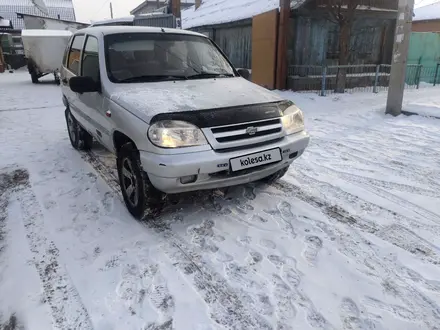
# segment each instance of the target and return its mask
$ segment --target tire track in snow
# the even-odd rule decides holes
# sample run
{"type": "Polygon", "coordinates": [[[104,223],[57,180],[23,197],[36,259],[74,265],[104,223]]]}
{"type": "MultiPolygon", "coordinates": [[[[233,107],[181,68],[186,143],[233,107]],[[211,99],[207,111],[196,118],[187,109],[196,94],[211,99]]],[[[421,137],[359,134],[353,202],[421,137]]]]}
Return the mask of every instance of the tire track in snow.
{"type": "MultiPolygon", "coordinates": [[[[440,188],[440,181],[437,179],[440,178],[440,172],[435,167],[428,170],[426,167],[415,166],[411,164],[404,164],[391,158],[389,155],[382,154],[382,161],[376,161],[371,158],[367,158],[360,156],[365,154],[365,151],[339,142],[333,142],[318,138],[314,140],[318,140],[317,145],[319,145],[320,149],[316,150],[312,147],[309,152],[316,154],[320,157],[323,157],[322,152],[330,153],[329,157],[340,161],[340,158],[352,159],[358,163],[369,166],[377,167],[391,172],[410,181],[416,179],[416,181],[424,183],[431,187],[436,191],[440,188]],[[408,171],[408,167],[415,169],[411,171],[408,171]],[[393,166],[387,165],[388,163],[395,165],[393,166]],[[336,159],[334,155],[339,155],[336,159]]],[[[376,154],[381,154],[380,151],[376,150],[376,154]]]]}
{"type": "MultiPolygon", "coordinates": [[[[345,255],[358,262],[362,261],[362,263],[369,271],[361,270],[368,275],[373,275],[385,283],[391,278],[405,285],[398,286],[401,291],[398,298],[405,303],[406,307],[398,308],[387,303],[375,304],[374,307],[390,312],[397,317],[402,318],[401,315],[405,310],[418,311],[405,319],[411,322],[418,322],[423,321],[427,325],[432,327],[431,319],[440,317],[440,310],[439,306],[425,295],[409,284],[406,280],[414,282],[421,282],[425,284],[425,288],[434,292],[438,292],[439,287],[437,281],[430,281],[425,279],[404,266],[402,266],[391,257],[387,255],[380,255],[378,248],[372,244],[355,230],[360,228],[354,228],[350,225],[351,230],[349,234],[343,233],[335,228],[313,219],[306,220],[318,227],[330,237],[334,237],[337,242],[340,246],[338,250],[345,255]],[[432,313],[427,312],[426,310],[432,310],[432,313]],[[362,247],[358,246],[362,243],[362,247]]],[[[373,306],[370,302],[376,298],[366,297],[364,302],[366,305],[373,306]]],[[[297,187],[296,192],[301,191],[297,187]]],[[[392,288],[387,290],[393,292],[392,288]]]]}
{"type": "MultiPolygon", "coordinates": [[[[233,288],[228,284],[224,278],[214,271],[210,267],[199,253],[191,246],[173,232],[165,219],[160,216],[150,219],[146,219],[143,223],[146,227],[155,231],[163,240],[162,252],[167,256],[174,266],[201,297],[207,305],[211,313],[211,318],[218,324],[229,329],[272,329],[272,326],[260,315],[252,311],[244,304],[246,297],[240,291],[233,288]]],[[[91,160],[90,164],[99,172],[112,189],[116,180],[114,173],[103,164],[92,152],[87,153],[87,159],[91,160]]],[[[122,201],[119,191],[115,191],[122,201]]]]}
{"type": "MultiPolygon", "coordinates": [[[[423,224],[405,216],[385,208],[362,199],[328,183],[317,179],[311,175],[305,174],[300,170],[295,177],[301,181],[313,186],[319,186],[338,199],[346,201],[352,205],[369,212],[380,216],[383,213],[387,214],[389,218],[400,224],[403,222],[410,228],[420,228],[430,232],[440,234],[440,226],[423,224]]],[[[380,226],[376,224],[376,231],[372,233],[376,236],[416,255],[423,260],[436,264],[440,261],[440,253],[437,247],[421,238],[417,239],[419,236],[414,233],[404,226],[399,225],[403,232],[408,234],[406,236],[414,245],[408,242],[402,242],[391,234],[394,232],[399,233],[394,231],[388,232],[394,226],[380,226]]],[[[402,237],[402,233],[399,237],[402,237]]],[[[361,221],[366,221],[361,219],[361,221]]]]}
{"type": "Polygon", "coordinates": [[[50,306],[54,323],[54,327],[61,329],[79,329],[92,330],[93,326],[86,308],[83,304],[80,296],[70,278],[66,270],[59,261],[59,251],[54,242],[50,240],[44,225],[44,216],[40,206],[29,182],[29,173],[25,170],[17,170],[10,174],[13,179],[15,176],[15,191],[12,196],[15,196],[20,204],[22,218],[30,250],[34,257],[33,261],[39,275],[44,291],[44,302],[50,306]]]}
{"type": "MultiPolygon", "coordinates": [[[[282,181],[272,184],[273,187],[286,194],[286,197],[294,197],[320,210],[329,217],[338,221],[338,222],[348,224],[352,227],[358,228],[369,233],[375,233],[378,229],[376,224],[365,221],[358,217],[353,216],[344,209],[336,205],[332,205],[324,200],[309,194],[305,192],[300,188],[292,184],[282,181]]],[[[288,211],[283,217],[291,218],[295,216],[291,213],[291,205],[286,201],[282,201],[283,204],[288,211]]]]}
{"type": "MultiPolygon", "coordinates": [[[[406,199],[401,198],[383,189],[377,185],[376,181],[360,176],[344,172],[329,168],[324,165],[322,165],[315,163],[315,165],[324,168],[324,172],[330,175],[336,176],[348,182],[354,182],[358,184],[365,189],[370,191],[379,196],[392,202],[393,202],[402,207],[406,207],[418,214],[422,217],[430,220],[436,223],[440,223],[440,215],[434,213],[422,207],[411,202],[406,199]]],[[[437,198],[440,197],[436,194],[433,194],[430,196],[426,193],[425,194],[419,189],[415,188],[411,193],[416,193],[423,196],[433,197],[437,198]]]]}
{"type": "Polygon", "coordinates": [[[439,329],[440,319],[440,308],[437,302],[431,299],[411,285],[403,285],[397,281],[390,279],[386,279],[381,283],[385,292],[405,304],[409,308],[402,308],[402,306],[395,305],[384,303],[377,299],[367,296],[365,299],[365,303],[377,308],[387,311],[403,319],[414,321],[422,322],[430,329],[439,329]]]}
{"type": "MultiPolygon", "coordinates": [[[[393,294],[399,299],[405,303],[406,307],[397,308],[396,306],[385,303],[375,305],[376,307],[386,311],[391,312],[397,317],[402,318],[401,314],[407,310],[416,311],[405,319],[414,323],[423,321],[429,328],[436,329],[433,325],[439,322],[432,323],[431,319],[440,320],[440,308],[437,303],[433,301],[406,281],[409,280],[415,283],[421,282],[428,291],[439,292],[440,287],[437,281],[427,280],[406,267],[401,265],[388,255],[380,255],[378,248],[369,242],[355,230],[360,228],[354,228],[350,225],[352,229],[349,235],[340,232],[333,227],[331,228],[325,224],[319,225],[329,236],[337,237],[337,241],[342,247],[339,251],[356,260],[362,260],[364,265],[369,269],[369,273],[381,279],[386,290],[393,294]],[[404,285],[400,285],[389,281],[390,278],[404,285]],[[363,244],[363,248],[359,248],[359,243],[363,244]]],[[[410,246],[413,241],[415,250],[419,245],[426,245],[435,249],[430,243],[416,237],[411,238],[407,245],[410,246]]],[[[388,227],[384,227],[372,234],[383,235],[392,235],[387,233],[388,227]]],[[[398,241],[403,244],[403,242],[412,232],[405,228],[403,229],[410,234],[398,241]]],[[[371,301],[368,296],[365,300],[365,304],[372,306],[371,301]]],[[[392,228],[394,232],[401,233],[403,228],[392,228]]],[[[437,257],[433,260],[427,260],[437,265],[437,257]]],[[[313,222],[313,218],[307,220],[313,222]]],[[[296,192],[301,190],[297,187],[296,192]]],[[[418,257],[422,257],[419,252],[418,257]]]]}
{"type": "MultiPolygon", "coordinates": [[[[337,123],[324,119],[315,120],[316,121],[321,121],[325,122],[325,127],[323,128],[318,127],[318,131],[319,130],[327,135],[329,126],[333,126],[339,133],[347,132],[352,132],[353,128],[360,132],[363,132],[369,134],[374,133],[374,136],[378,136],[385,140],[390,141],[394,141],[401,145],[414,147],[416,150],[420,149],[420,145],[414,143],[414,136],[411,131],[405,134],[406,129],[403,129],[404,133],[395,129],[393,131],[393,136],[387,135],[385,136],[383,131],[379,130],[372,129],[370,125],[366,131],[365,126],[359,126],[350,124],[345,121],[344,126],[342,129],[340,123],[337,123]]],[[[423,155],[427,155],[434,152],[438,152],[438,150],[429,147],[424,149],[429,152],[425,153],[419,153],[423,155]]],[[[338,143],[339,141],[332,139],[325,138],[327,142],[338,143]]],[[[369,147],[369,145],[364,143],[363,146],[365,147],[369,147]]],[[[352,142],[352,140],[344,140],[348,142],[352,142]]],[[[366,140],[370,136],[365,136],[366,140]]],[[[318,137],[319,140],[323,139],[318,137]]]]}
{"type": "Polygon", "coordinates": [[[340,170],[323,165],[325,162],[318,159],[317,158],[317,162],[313,162],[314,165],[321,167],[323,167],[329,171],[337,173],[348,178],[347,181],[353,181],[359,183],[363,183],[374,186],[380,188],[384,188],[393,189],[401,192],[408,193],[416,194],[429,197],[436,198],[440,198],[440,193],[434,190],[417,187],[405,184],[382,180],[374,178],[363,176],[340,170]]]}
{"type": "MultiPolygon", "coordinates": [[[[385,212],[391,218],[398,222],[405,221],[411,228],[419,228],[436,233],[440,235],[440,225],[431,225],[415,221],[403,214],[401,214],[381,206],[368,201],[360,197],[341,189],[326,181],[320,180],[316,178],[314,170],[308,169],[310,173],[306,173],[306,171],[298,170],[295,175],[289,174],[294,178],[311,186],[318,186],[325,189],[325,191],[330,193],[339,199],[345,200],[351,204],[356,206],[360,209],[372,214],[378,215],[382,212],[385,212]]],[[[376,229],[379,230],[380,226],[376,229]]],[[[363,221],[368,221],[364,219],[363,221]]]]}
{"type": "MultiPolygon", "coordinates": [[[[234,289],[217,273],[212,271],[210,265],[203,260],[202,256],[184,241],[173,233],[165,219],[155,218],[145,225],[154,230],[164,238],[163,251],[177,269],[181,271],[182,275],[194,288],[206,303],[211,313],[211,319],[227,328],[246,329],[260,328],[265,329],[271,329],[271,327],[263,317],[250,310],[250,304],[249,295],[241,290],[234,289]],[[230,310],[237,311],[231,314],[230,310]]],[[[340,252],[357,261],[362,260],[369,272],[378,278],[383,280],[387,275],[400,279],[391,259],[385,260],[377,255],[377,251],[360,235],[354,231],[349,234],[343,233],[318,220],[306,219],[312,222],[326,234],[332,240],[336,240],[340,245],[340,252]],[[366,250],[358,248],[360,242],[368,246],[366,250]]],[[[289,283],[290,289],[293,293],[293,303],[306,311],[308,323],[315,328],[333,329],[331,325],[317,312],[309,298],[299,291],[297,292],[291,289],[299,280],[299,275],[295,275],[295,271],[286,276],[284,283],[289,283]]],[[[306,194],[300,199],[320,209],[324,209],[329,218],[340,222],[342,216],[342,222],[352,225],[353,219],[347,212],[331,208],[326,210],[329,205],[317,199],[310,200],[306,194]]],[[[288,203],[281,208],[285,218],[293,215],[289,207],[290,203],[288,203]]],[[[283,310],[276,303],[276,312],[288,316],[293,314],[283,310]]],[[[281,215],[280,209],[265,212],[273,216],[281,215]]],[[[289,194],[293,191],[300,191],[295,186],[282,190],[289,194]]],[[[260,315],[262,310],[271,311],[270,305],[261,304],[260,315]]],[[[371,225],[361,225],[359,229],[371,230],[371,225]]],[[[222,215],[222,208],[213,206],[215,212],[222,215]]],[[[276,281],[283,278],[283,274],[274,277],[276,281]]],[[[280,260],[280,270],[285,268],[280,260]]],[[[381,309],[385,310],[389,309],[388,304],[381,309]]],[[[277,301],[283,301],[281,297],[277,297],[277,301]]],[[[266,301],[263,295],[261,300],[266,301]]],[[[244,245],[249,241],[244,240],[244,245]]],[[[282,286],[282,282],[276,282],[282,286]]]]}

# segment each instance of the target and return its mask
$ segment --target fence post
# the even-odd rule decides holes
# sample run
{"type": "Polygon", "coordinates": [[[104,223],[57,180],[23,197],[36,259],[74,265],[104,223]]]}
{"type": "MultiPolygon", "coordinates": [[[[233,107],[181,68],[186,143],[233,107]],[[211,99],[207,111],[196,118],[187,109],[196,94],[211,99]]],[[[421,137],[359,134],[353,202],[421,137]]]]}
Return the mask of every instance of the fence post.
{"type": "Polygon", "coordinates": [[[419,65],[417,68],[417,74],[416,72],[417,76],[416,75],[417,82],[417,87],[415,88],[419,89],[420,83],[421,73],[422,65],[419,65]]]}
{"type": "Polygon", "coordinates": [[[436,68],[434,80],[434,86],[436,86],[436,84],[438,73],[439,68],[440,64],[440,63],[437,63],[436,68]]]}
{"type": "Polygon", "coordinates": [[[373,93],[378,93],[377,86],[378,88],[378,84],[380,69],[381,65],[377,65],[376,67],[376,71],[374,84],[373,93]]]}
{"type": "Polygon", "coordinates": [[[323,67],[322,78],[321,95],[322,96],[326,96],[326,80],[327,66],[325,66],[323,67]]]}

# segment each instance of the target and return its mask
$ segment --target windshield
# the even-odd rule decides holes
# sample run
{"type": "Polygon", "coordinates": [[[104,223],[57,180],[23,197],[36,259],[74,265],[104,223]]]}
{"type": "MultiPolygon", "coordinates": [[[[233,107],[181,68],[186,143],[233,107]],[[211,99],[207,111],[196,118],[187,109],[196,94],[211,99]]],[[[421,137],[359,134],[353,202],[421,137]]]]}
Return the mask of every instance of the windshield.
{"type": "Polygon", "coordinates": [[[193,35],[158,33],[124,33],[105,36],[106,60],[107,71],[110,81],[119,83],[157,81],[181,79],[200,79],[218,77],[224,78],[235,76],[233,69],[226,59],[209,39],[193,35]]]}

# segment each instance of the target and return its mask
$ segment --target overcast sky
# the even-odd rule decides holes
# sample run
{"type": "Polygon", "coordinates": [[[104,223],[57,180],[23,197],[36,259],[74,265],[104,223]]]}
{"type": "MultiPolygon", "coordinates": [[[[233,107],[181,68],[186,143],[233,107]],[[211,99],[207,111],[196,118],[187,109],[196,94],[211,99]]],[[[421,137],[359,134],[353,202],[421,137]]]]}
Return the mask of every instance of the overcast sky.
{"type": "MultiPolygon", "coordinates": [[[[110,13],[109,6],[110,0],[77,0],[73,0],[77,21],[84,22],[89,22],[92,20],[100,20],[110,18],[110,13]]],[[[143,2],[143,0],[111,0],[113,4],[114,17],[121,17],[129,15],[129,12],[143,2]]],[[[416,5],[427,5],[434,2],[438,2],[440,0],[415,0],[416,5]]],[[[205,1],[210,1],[208,0],[202,0],[205,1]]]]}
{"type": "MultiPolygon", "coordinates": [[[[82,22],[89,22],[92,20],[100,20],[110,18],[110,12],[109,5],[110,1],[104,0],[73,0],[77,21],[82,22]]],[[[119,17],[128,16],[130,11],[136,7],[145,0],[112,0],[113,6],[114,18],[119,17]]]]}

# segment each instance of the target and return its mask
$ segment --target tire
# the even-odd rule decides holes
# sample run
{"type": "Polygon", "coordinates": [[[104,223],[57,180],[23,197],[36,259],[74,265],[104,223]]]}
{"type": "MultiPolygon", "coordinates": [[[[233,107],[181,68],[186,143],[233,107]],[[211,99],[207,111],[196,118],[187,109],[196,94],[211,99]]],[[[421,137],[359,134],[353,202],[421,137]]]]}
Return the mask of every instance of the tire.
{"type": "Polygon", "coordinates": [[[39,83],[38,78],[38,76],[36,72],[34,71],[32,71],[30,72],[31,76],[32,83],[36,84],[39,83]]]}
{"type": "Polygon", "coordinates": [[[71,113],[69,109],[65,110],[66,123],[70,141],[73,147],[78,150],[90,150],[92,146],[93,142],[93,137],[86,131],[82,128],[74,117],[71,113]]]}
{"type": "Polygon", "coordinates": [[[289,166],[286,167],[269,176],[262,179],[261,181],[265,183],[270,184],[274,183],[280,179],[288,172],[289,166]]]}
{"type": "Polygon", "coordinates": [[[134,144],[130,142],[123,145],[118,152],[117,161],[117,167],[120,184],[121,189],[126,206],[129,212],[137,219],[142,219],[149,211],[154,215],[162,209],[165,194],[158,190],[152,185],[142,167],[140,160],[139,153],[134,144]]]}

